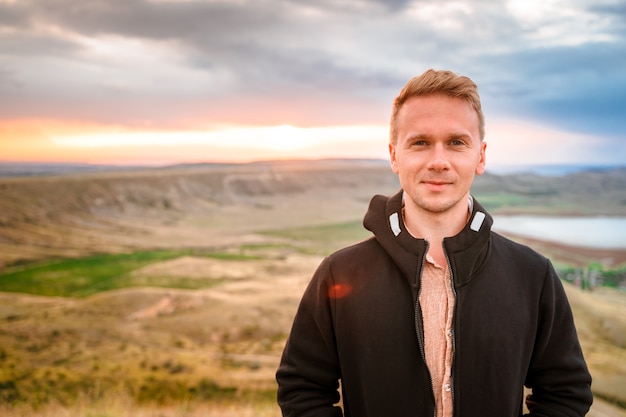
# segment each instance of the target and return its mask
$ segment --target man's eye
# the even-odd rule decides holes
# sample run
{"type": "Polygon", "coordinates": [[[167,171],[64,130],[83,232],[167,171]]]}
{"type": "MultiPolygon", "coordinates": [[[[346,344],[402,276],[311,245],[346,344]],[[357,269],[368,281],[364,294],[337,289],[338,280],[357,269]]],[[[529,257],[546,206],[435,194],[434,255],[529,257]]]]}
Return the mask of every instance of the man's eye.
{"type": "Polygon", "coordinates": [[[464,145],[464,141],[463,141],[459,139],[455,139],[451,141],[450,144],[454,146],[460,146],[464,145]]]}

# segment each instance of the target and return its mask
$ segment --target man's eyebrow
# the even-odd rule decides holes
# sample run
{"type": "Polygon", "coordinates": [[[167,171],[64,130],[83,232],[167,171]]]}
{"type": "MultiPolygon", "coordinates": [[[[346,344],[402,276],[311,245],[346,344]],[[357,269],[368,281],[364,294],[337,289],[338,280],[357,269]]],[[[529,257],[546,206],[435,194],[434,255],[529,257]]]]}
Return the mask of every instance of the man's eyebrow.
{"type": "MultiPolygon", "coordinates": [[[[422,140],[427,140],[432,139],[432,135],[425,133],[417,133],[406,137],[407,141],[422,140]]],[[[447,139],[467,139],[471,138],[471,134],[467,132],[455,132],[447,135],[447,139]]]]}
{"type": "Polygon", "coordinates": [[[471,135],[469,133],[465,132],[460,132],[456,133],[453,133],[449,135],[449,138],[452,139],[466,139],[471,138],[471,135]]]}
{"type": "Polygon", "coordinates": [[[424,133],[417,133],[419,134],[414,134],[407,137],[408,142],[409,141],[420,140],[431,139],[432,136],[424,133]]]}

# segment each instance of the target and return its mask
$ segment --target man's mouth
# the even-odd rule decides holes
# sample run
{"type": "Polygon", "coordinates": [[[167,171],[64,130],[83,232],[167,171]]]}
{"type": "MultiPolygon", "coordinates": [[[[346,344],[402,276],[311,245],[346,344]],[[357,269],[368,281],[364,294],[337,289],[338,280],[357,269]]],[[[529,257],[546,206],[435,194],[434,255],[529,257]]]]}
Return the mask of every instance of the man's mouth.
{"type": "Polygon", "coordinates": [[[431,190],[436,191],[438,191],[443,189],[447,186],[451,184],[452,183],[448,181],[438,180],[427,180],[422,182],[431,190]]]}
{"type": "Polygon", "coordinates": [[[439,180],[424,180],[423,183],[430,185],[440,186],[441,185],[447,185],[451,184],[451,181],[439,180]]]}

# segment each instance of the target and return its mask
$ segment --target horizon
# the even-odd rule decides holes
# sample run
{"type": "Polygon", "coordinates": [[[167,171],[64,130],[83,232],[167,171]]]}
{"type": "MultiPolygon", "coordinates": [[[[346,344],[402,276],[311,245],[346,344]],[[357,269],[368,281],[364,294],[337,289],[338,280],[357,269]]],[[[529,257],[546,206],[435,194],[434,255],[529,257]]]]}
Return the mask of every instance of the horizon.
{"type": "MultiPolygon", "coordinates": [[[[209,160],[168,164],[99,164],[57,161],[0,161],[0,177],[37,176],[64,174],[76,174],[92,172],[110,172],[130,170],[156,170],[188,167],[233,166],[251,164],[313,163],[335,162],[356,163],[363,162],[370,163],[389,164],[389,158],[353,158],[347,157],[339,158],[332,157],[328,158],[295,158],[273,159],[260,159],[245,161],[213,161],[209,160]]],[[[563,176],[578,172],[599,171],[605,171],[626,168],[626,163],[616,164],[574,163],[535,164],[523,164],[499,165],[488,167],[485,173],[489,175],[507,175],[530,174],[545,176],[563,176]]]]}

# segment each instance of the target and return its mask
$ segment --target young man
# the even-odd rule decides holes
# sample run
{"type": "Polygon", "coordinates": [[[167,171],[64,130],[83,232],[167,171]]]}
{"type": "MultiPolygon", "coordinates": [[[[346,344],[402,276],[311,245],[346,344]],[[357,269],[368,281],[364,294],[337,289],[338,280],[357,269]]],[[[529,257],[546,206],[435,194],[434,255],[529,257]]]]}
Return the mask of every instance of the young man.
{"type": "Polygon", "coordinates": [[[408,82],[394,102],[389,149],[392,169],[399,176],[401,191],[392,197],[374,196],[363,223],[375,236],[331,255],[320,264],[302,298],[277,374],[279,403],[284,416],[425,417],[477,416],[510,417],[522,415],[524,385],[533,391],[526,401],[531,416],[584,416],[592,403],[591,380],[580,348],[568,301],[553,267],[546,258],[491,231],[492,218],[469,193],[474,177],[485,171],[484,120],[476,85],[468,78],[450,72],[430,70],[408,82]],[[343,408],[338,407],[340,380],[343,408]]]}

